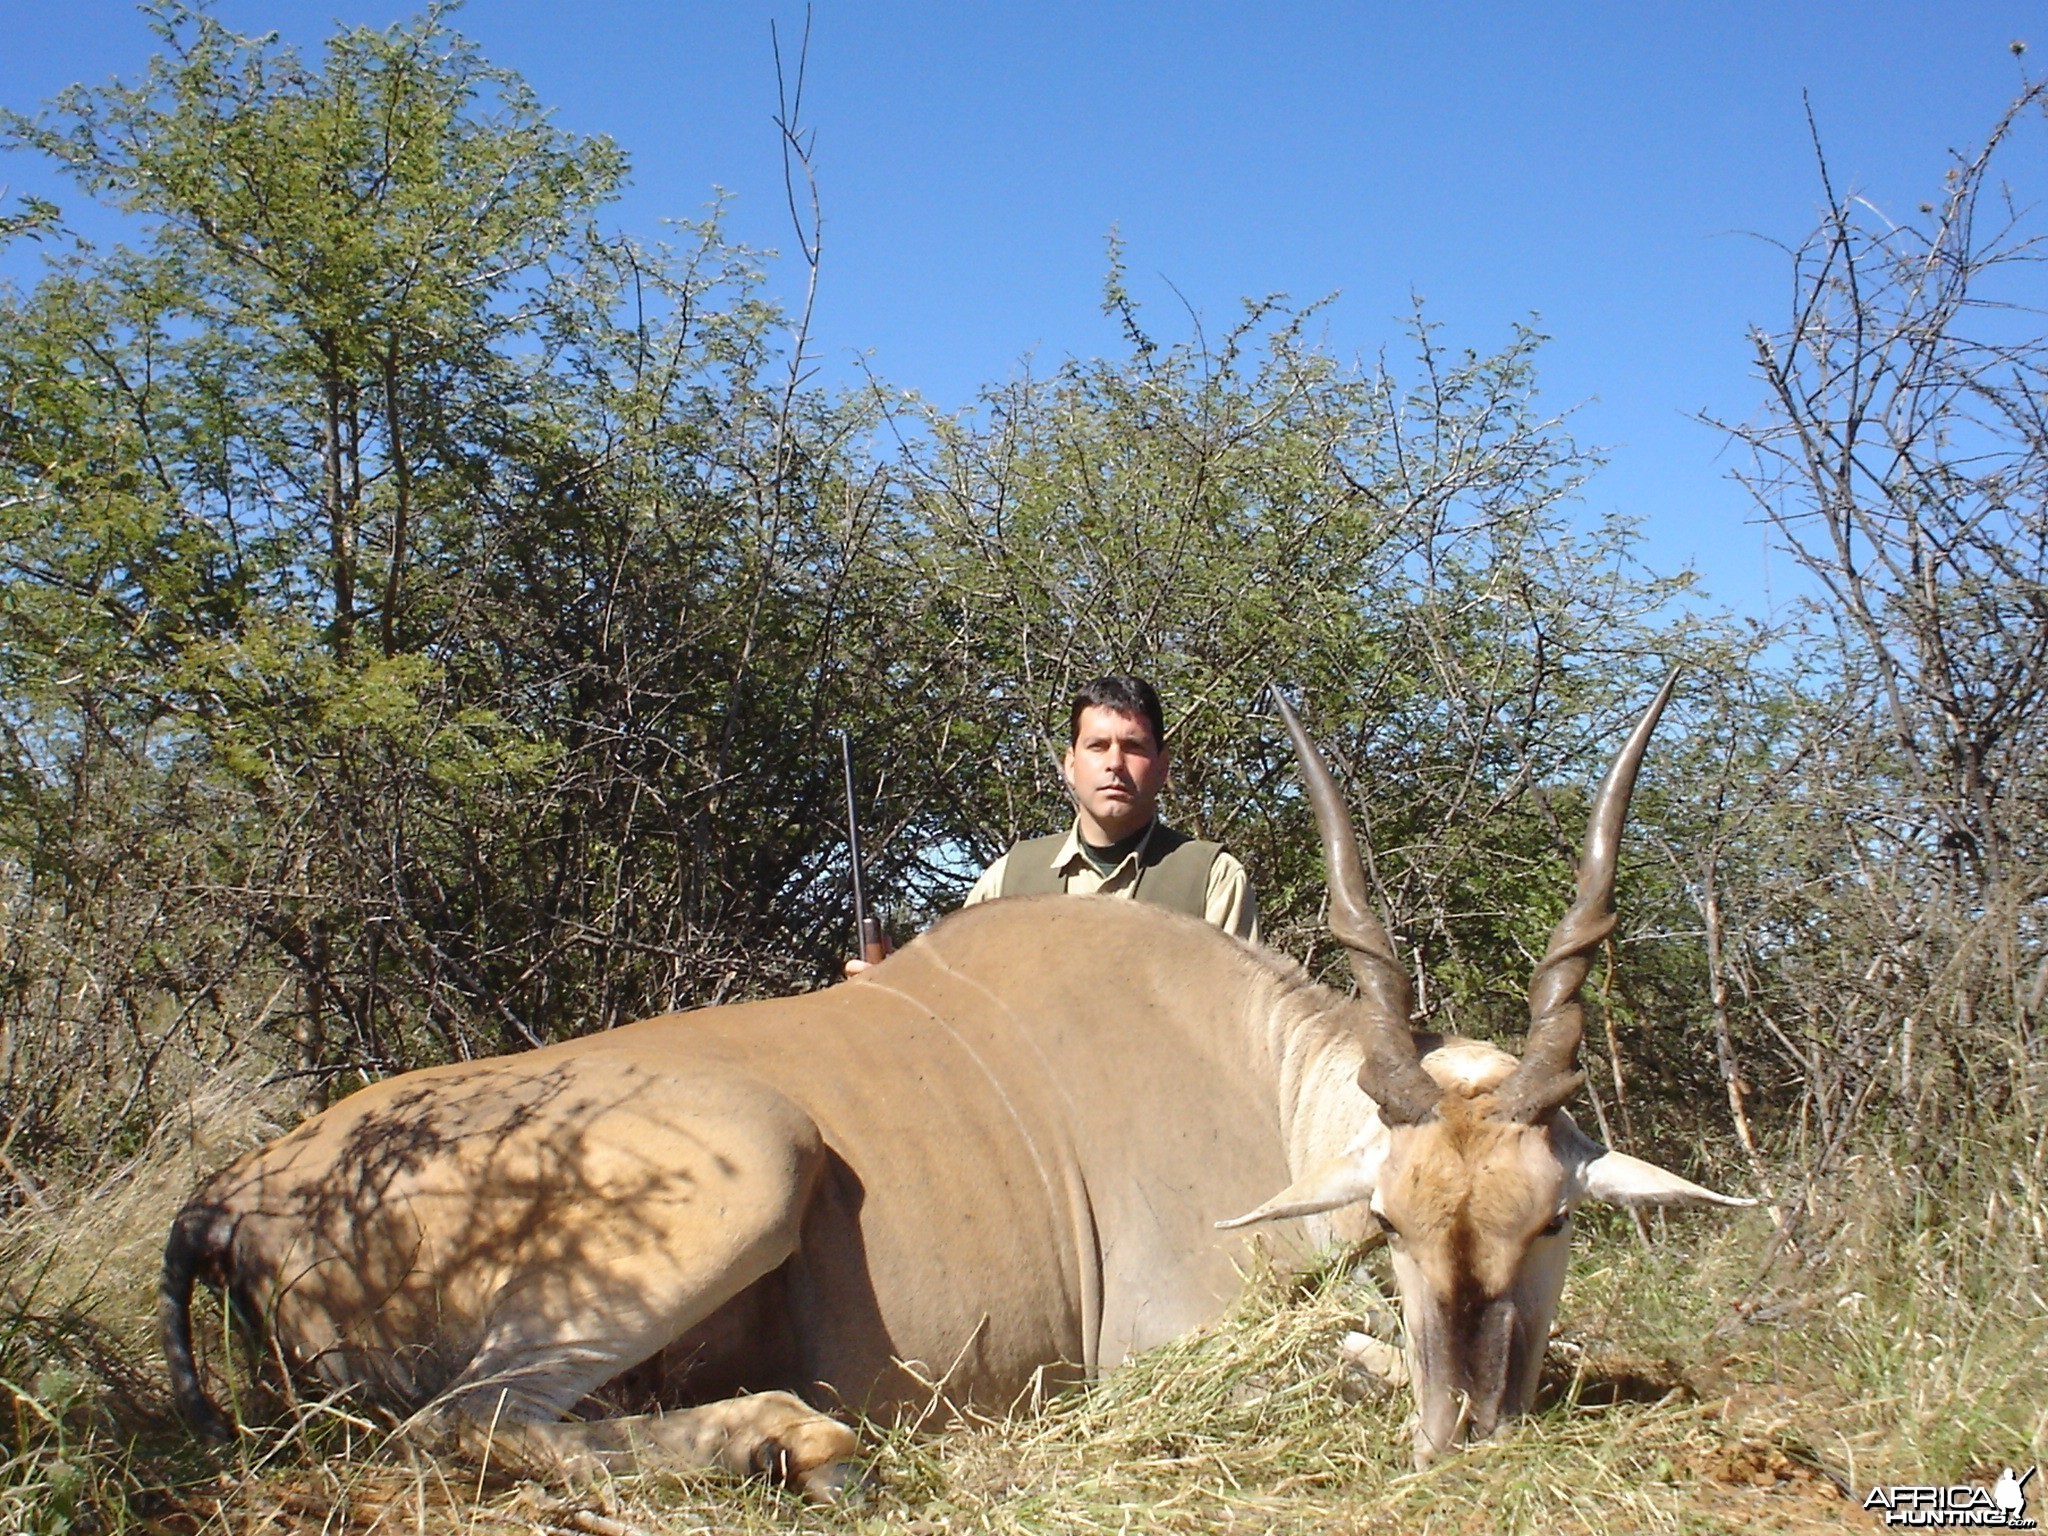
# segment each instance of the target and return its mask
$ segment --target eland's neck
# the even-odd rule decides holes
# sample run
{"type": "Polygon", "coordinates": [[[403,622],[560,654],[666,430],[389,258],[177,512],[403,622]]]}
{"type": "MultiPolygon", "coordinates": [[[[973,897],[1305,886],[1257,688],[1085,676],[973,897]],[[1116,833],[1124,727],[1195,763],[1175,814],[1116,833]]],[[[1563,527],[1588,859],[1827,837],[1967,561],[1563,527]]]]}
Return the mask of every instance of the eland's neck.
{"type": "Polygon", "coordinates": [[[1266,986],[1255,989],[1247,1024],[1261,1056],[1269,1064],[1276,1096],[1279,1128],[1291,1177],[1297,1177],[1334,1155],[1377,1120],[1374,1104],[1356,1084],[1365,1049],[1351,1015],[1355,1003],[1312,981],[1295,965],[1274,972],[1266,986]]]}

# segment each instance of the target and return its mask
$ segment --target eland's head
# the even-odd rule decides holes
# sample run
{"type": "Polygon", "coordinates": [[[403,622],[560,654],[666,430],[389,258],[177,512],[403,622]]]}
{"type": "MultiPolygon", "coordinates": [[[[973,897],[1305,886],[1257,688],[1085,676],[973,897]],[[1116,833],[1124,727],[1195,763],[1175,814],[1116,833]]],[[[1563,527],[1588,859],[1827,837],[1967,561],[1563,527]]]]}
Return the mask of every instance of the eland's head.
{"type": "Polygon", "coordinates": [[[1575,1063],[1583,1025],[1579,994],[1593,956],[1615,927],[1613,896],[1618,847],[1631,791],[1650,735],[1673,688],[1668,680],[1623,747],[1594,798],[1574,902],[1552,936],[1530,986],[1531,1026],[1520,1058],[1475,1042],[1416,1035],[1410,981],[1370,903],[1357,840],[1327,767],[1283,698],[1277,701],[1306,779],[1329,867],[1331,931],[1348,950],[1356,981],[1365,1053],[1358,1080],[1378,1112],[1344,1151],[1232,1225],[1311,1214],[1365,1201],[1387,1238],[1404,1314],[1408,1371],[1417,1403],[1415,1454],[1419,1466],[1527,1410],[1535,1394],[1545,1344],[1563,1285],[1572,1210],[1586,1197],[1628,1205],[1686,1203],[1753,1204],[1712,1192],[1646,1162],[1607,1150],[1581,1133],[1563,1107],[1585,1080],[1575,1063]]]}

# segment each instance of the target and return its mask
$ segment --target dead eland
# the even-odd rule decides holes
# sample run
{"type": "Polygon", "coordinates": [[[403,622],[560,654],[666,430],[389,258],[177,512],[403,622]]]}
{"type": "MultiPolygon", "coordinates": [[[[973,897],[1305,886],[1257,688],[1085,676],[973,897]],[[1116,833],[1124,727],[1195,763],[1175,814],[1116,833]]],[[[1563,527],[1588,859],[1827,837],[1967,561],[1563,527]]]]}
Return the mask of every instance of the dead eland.
{"type": "Polygon", "coordinates": [[[1745,1204],[1592,1142],[1568,1116],[1589,959],[1612,930],[1616,859],[1629,795],[1669,682],[1632,733],[1594,799],[1576,897],[1535,972],[1523,1055],[1416,1029],[1408,977],[1369,904],[1359,849],[1329,773],[1290,710],[1282,711],[1307,777],[1330,872],[1332,932],[1351,954],[1357,997],[1316,985],[1298,965],[1191,918],[1109,898],[1037,897],[959,912],[858,980],[811,994],[664,1016],[522,1054],[417,1071],[365,1088],[209,1178],[176,1218],[166,1250],[159,1311],[175,1400],[202,1433],[231,1430],[200,1384],[189,1314],[195,1281],[221,1286],[297,1378],[408,1414],[410,1432],[557,1476],[664,1466],[767,1472],[818,1498],[840,1488],[858,1442],[826,1409],[885,1417],[927,1409],[935,1376],[950,1402],[1002,1408],[1039,1377],[1086,1376],[1218,1317],[1237,1292],[1250,1223],[1298,1220],[1310,1245],[1387,1238],[1402,1299],[1419,1465],[1528,1408],[1565,1275],[1570,1213],[1579,1202],[1745,1204]]]}

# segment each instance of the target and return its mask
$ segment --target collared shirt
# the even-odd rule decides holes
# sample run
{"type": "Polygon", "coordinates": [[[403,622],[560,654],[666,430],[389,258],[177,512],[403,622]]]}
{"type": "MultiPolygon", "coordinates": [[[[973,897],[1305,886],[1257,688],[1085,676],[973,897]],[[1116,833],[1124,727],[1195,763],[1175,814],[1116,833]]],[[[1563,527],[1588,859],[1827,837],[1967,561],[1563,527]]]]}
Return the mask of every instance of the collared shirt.
{"type": "MultiPolygon", "coordinates": [[[[1259,931],[1255,898],[1243,865],[1227,851],[1219,851],[1210,868],[1203,915],[1210,923],[1249,942],[1258,943],[1259,931]]],[[[1068,894],[1102,894],[1130,899],[1135,895],[1143,852],[1150,833],[1107,874],[1099,873],[1084,852],[1076,823],[1053,858],[1053,868],[1065,876],[1068,894]]],[[[1001,893],[1005,869],[1014,849],[995,860],[976,881],[961,905],[968,906],[993,899],[1001,893]]]]}

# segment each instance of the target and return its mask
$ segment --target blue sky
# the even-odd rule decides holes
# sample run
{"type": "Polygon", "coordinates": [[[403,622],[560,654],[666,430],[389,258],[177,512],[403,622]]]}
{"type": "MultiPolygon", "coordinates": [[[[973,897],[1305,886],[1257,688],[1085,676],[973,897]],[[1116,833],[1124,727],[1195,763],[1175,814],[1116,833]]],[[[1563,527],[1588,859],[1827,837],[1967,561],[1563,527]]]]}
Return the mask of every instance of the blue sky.
{"type": "MultiPolygon", "coordinates": [[[[2048,68],[2048,10],[2037,3],[1859,4],[1008,4],[816,0],[804,115],[814,130],[827,231],[815,339],[829,370],[849,378],[862,354],[876,374],[950,405],[1022,366],[1118,349],[1116,329],[1098,312],[1108,232],[1121,232],[1133,289],[1163,335],[1181,335],[1183,298],[1213,329],[1234,318],[1242,295],[1338,296],[1322,322],[1328,348],[1346,357],[1398,351],[1411,292],[1455,344],[1491,349],[1526,320],[1554,338],[1540,367],[1545,401],[1611,460],[1586,491],[1587,510],[1639,517],[1654,568],[1694,565],[1718,601],[1760,616],[1797,586],[1727,477],[1735,459],[1693,413],[1750,417],[1761,399],[1748,362],[1747,329],[1781,324],[1789,302],[1788,263],[1767,241],[1794,241],[1812,225],[1820,195],[1804,112],[1809,99],[1837,182],[1904,216],[1937,188],[1948,150],[1976,142],[2019,86],[2022,67],[2048,68]]],[[[453,24],[526,80],[569,130],[612,135],[632,154],[635,183],[614,222],[648,236],[664,216],[696,216],[723,187],[734,235],[756,245],[790,247],[776,134],[771,19],[791,55],[805,12],[790,2],[470,0],[453,24]]],[[[0,0],[0,103],[28,111],[69,83],[135,75],[157,45],[139,12],[119,0],[0,0]]],[[[314,48],[336,21],[384,26],[412,9],[360,0],[222,0],[222,20],[314,48]]],[[[28,160],[6,156],[0,182],[76,201],[28,160]]],[[[2008,172],[2042,170],[2039,134],[2008,172]]]]}

